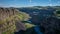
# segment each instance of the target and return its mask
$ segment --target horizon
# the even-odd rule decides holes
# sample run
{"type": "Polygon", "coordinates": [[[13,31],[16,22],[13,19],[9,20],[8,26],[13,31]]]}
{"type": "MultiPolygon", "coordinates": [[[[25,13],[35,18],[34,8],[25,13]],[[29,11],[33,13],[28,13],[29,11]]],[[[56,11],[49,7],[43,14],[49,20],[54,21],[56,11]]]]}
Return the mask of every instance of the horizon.
{"type": "Polygon", "coordinates": [[[60,6],[60,0],[0,0],[0,7],[26,7],[39,6],[60,6]]]}
{"type": "Polygon", "coordinates": [[[60,7],[60,6],[27,6],[23,7],[25,6],[19,7],[12,7],[14,6],[10,7],[12,6],[8,7],[3,7],[5,6],[1,7],[0,8],[20,8],[31,7],[60,7]]]}

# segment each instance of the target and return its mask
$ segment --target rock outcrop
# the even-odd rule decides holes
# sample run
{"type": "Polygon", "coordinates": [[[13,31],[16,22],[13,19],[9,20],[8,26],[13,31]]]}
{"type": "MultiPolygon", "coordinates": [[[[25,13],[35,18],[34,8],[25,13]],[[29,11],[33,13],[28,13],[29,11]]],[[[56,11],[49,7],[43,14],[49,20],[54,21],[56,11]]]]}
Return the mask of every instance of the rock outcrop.
{"type": "Polygon", "coordinates": [[[22,23],[17,15],[20,14],[19,10],[18,10],[14,8],[1,8],[0,6],[0,34],[11,34],[15,32],[17,29],[17,31],[20,30],[25,30],[25,25],[22,23]],[[19,21],[19,22],[18,23],[18,21],[19,21]],[[18,25],[18,26],[17,27],[17,25],[18,25]],[[18,27],[19,27],[19,28],[18,29],[18,27]]]}

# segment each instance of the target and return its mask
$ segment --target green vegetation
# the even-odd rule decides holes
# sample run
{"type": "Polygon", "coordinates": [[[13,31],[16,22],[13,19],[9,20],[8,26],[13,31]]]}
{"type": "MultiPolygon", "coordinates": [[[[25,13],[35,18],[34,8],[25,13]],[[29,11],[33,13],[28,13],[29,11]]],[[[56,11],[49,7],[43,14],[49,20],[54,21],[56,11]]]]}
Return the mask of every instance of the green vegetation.
{"type": "Polygon", "coordinates": [[[37,34],[34,29],[35,26],[37,26],[33,24],[28,22],[29,21],[21,21],[25,24],[26,30],[21,33],[22,34],[37,34]]]}
{"type": "Polygon", "coordinates": [[[21,21],[25,21],[30,20],[28,19],[32,17],[29,16],[29,14],[22,12],[20,12],[20,13],[16,15],[21,21]]]}
{"type": "MultiPolygon", "coordinates": [[[[16,30],[16,25],[15,24],[16,24],[16,21],[27,21],[28,19],[31,18],[28,14],[20,11],[18,11],[14,9],[7,8],[6,10],[5,8],[0,8],[0,23],[1,25],[0,26],[1,26],[0,31],[2,34],[14,34],[15,31],[16,30]],[[3,28],[1,29],[1,28],[3,28]],[[2,10],[2,11],[1,10],[2,10]],[[4,11],[3,11],[4,10],[4,11]],[[2,30],[3,30],[3,31],[2,30]],[[3,32],[4,31],[4,32],[3,32]]],[[[30,28],[27,26],[27,28],[30,28]]],[[[25,24],[26,26],[27,24],[25,24]]],[[[17,24],[18,25],[18,24],[17,24]]],[[[30,26],[31,27],[31,26],[30,26]]]]}
{"type": "Polygon", "coordinates": [[[24,34],[37,34],[37,33],[34,29],[34,27],[30,28],[27,29],[27,30],[22,33],[24,34]]]}
{"type": "Polygon", "coordinates": [[[13,19],[14,19],[14,16],[10,16],[12,17],[8,17],[2,20],[0,20],[0,24],[4,23],[13,19]]]}
{"type": "Polygon", "coordinates": [[[60,14],[60,11],[57,11],[57,14],[60,14]]]}
{"type": "Polygon", "coordinates": [[[34,24],[26,23],[25,22],[26,29],[31,28],[35,26],[34,24]]]}
{"type": "Polygon", "coordinates": [[[34,30],[35,25],[28,22],[26,22],[30,19],[28,18],[31,18],[29,15],[23,12],[21,12],[17,15],[16,15],[20,20],[20,22],[21,20],[23,24],[24,22],[26,29],[23,33],[26,34],[31,34],[33,31],[33,34],[37,34],[36,33],[34,30]]]}
{"type": "Polygon", "coordinates": [[[60,10],[58,9],[54,12],[57,18],[60,19],[60,10]]]}

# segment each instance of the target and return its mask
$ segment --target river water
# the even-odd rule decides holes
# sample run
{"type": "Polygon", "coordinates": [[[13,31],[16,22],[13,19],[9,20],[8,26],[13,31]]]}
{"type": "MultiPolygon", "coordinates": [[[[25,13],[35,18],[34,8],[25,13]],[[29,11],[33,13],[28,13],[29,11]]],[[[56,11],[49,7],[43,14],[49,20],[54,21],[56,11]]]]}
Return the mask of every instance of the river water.
{"type": "Polygon", "coordinates": [[[40,30],[39,26],[37,26],[34,28],[37,33],[38,34],[43,34],[40,30]]]}

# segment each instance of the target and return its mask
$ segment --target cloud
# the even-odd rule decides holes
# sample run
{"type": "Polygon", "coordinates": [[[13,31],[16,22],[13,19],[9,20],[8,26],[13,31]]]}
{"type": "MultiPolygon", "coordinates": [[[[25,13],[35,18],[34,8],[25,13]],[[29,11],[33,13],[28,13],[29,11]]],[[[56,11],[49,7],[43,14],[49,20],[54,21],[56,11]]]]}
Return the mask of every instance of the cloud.
{"type": "Polygon", "coordinates": [[[0,7],[9,7],[14,5],[10,5],[6,4],[8,5],[4,4],[0,4],[0,7]]]}
{"type": "Polygon", "coordinates": [[[5,5],[0,3],[0,7],[1,7],[5,5]]]}
{"type": "Polygon", "coordinates": [[[16,5],[9,5],[9,7],[19,7],[21,6],[14,4],[16,5]]]}

